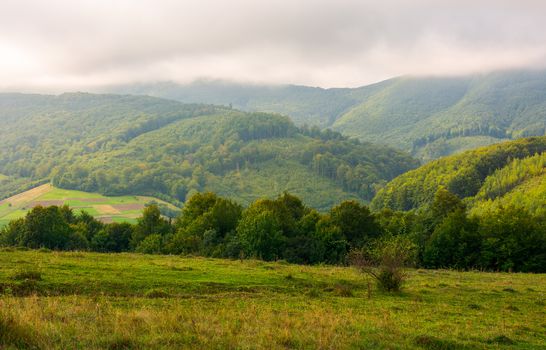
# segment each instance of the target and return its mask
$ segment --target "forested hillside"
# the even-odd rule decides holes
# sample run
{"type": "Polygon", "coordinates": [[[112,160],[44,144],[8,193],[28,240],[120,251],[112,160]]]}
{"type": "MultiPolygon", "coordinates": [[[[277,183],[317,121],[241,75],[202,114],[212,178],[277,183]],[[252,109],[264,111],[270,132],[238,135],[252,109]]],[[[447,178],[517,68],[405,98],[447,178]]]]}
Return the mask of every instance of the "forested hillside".
{"type": "Polygon", "coordinates": [[[385,182],[418,165],[417,161],[399,151],[348,139],[335,132],[296,127],[287,117],[271,114],[242,112],[228,108],[205,105],[188,105],[158,98],[139,96],[99,95],[76,93],[57,96],[0,94],[0,176],[0,197],[6,197],[31,186],[49,181],[58,187],[112,195],[134,194],[155,196],[175,203],[184,201],[192,192],[210,190],[245,203],[260,197],[275,196],[286,190],[300,195],[313,207],[324,209],[343,199],[369,200],[385,182]]]}
{"type": "Polygon", "coordinates": [[[471,213],[479,215],[502,207],[515,206],[523,208],[535,215],[540,216],[546,216],[546,153],[542,153],[521,159],[514,159],[503,168],[496,171],[491,175],[487,177],[479,191],[472,201],[471,213]]]}
{"type": "Polygon", "coordinates": [[[490,146],[435,160],[419,168],[399,176],[378,192],[372,202],[374,209],[388,208],[398,210],[407,210],[426,207],[433,201],[435,194],[442,187],[464,200],[473,213],[482,213],[490,209],[511,205],[529,210],[533,214],[544,213],[546,208],[546,137],[532,137],[490,146]]]}
{"type": "Polygon", "coordinates": [[[201,82],[188,85],[165,83],[117,87],[110,90],[172,98],[180,101],[222,104],[249,111],[267,111],[289,115],[297,125],[308,124],[339,131],[348,136],[356,137],[364,141],[384,143],[412,153],[422,159],[429,160],[466,150],[507,140],[530,136],[541,136],[545,134],[546,109],[546,71],[505,71],[481,75],[458,77],[402,77],[363,87],[350,89],[325,89],[300,86],[262,86],[217,82],[201,82]]]}

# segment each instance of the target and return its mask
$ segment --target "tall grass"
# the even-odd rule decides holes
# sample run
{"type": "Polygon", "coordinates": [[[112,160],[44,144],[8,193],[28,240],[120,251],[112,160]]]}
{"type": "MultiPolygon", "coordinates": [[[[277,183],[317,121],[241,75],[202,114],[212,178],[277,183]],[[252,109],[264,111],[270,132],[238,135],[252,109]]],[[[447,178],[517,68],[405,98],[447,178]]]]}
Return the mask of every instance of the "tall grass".
{"type": "Polygon", "coordinates": [[[544,299],[546,292],[546,279],[544,275],[412,270],[405,289],[396,295],[373,289],[369,298],[368,284],[363,276],[352,268],[298,266],[289,264],[126,254],[60,253],[19,252],[0,252],[0,284],[13,282],[12,276],[26,267],[40,266],[39,292],[29,296],[0,295],[0,348],[89,349],[411,349],[492,349],[509,348],[540,349],[545,342],[544,299]]]}

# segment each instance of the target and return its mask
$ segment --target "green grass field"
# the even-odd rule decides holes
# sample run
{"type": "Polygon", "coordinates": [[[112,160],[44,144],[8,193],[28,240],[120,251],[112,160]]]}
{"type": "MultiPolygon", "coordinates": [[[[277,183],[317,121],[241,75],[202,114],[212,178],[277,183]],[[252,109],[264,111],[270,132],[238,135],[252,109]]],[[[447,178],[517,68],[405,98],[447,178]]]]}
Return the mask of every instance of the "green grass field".
{"type": "Polygon", "coordinates": [[[320,266],[313,267],[276,263],[130,254],[112,254],[0,250],[0,348],[90,349],[155,349],[167,348],[202,349],[543,349],[546,342],[546,275],[418,270],[412,270],[406,287],[401,294],[385,294],[373,289],[369,298],[367,279],[352,268],[320,266]]]}
{"type": "Polygon", "coordinates": [[[37,205],[49,206],[50,205],[69,205],[77,214],[83,210],[104,222],[127,222],[136,223],[136,218],[141,215],[142,210],[147,203],[154,201],[158,203],[162,203],[174,209],[175,207],[163,201],[151,197],[139,196],[125,196],[109,197],[94,193],[61,189],[47,184],[35,188],[4,200],[0,201],[0,227],[4,226],[12,220],[23,216],[32,208],[37,205]]]}

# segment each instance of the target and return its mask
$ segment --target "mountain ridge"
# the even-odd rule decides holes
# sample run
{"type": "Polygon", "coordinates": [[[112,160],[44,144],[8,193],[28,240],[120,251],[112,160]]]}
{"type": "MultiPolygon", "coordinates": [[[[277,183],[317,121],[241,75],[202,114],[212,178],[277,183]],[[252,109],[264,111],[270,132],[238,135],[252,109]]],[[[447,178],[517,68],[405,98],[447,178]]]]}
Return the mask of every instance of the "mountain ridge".
{"type": "Polygon", "coordinates": [[[172,83],[141,84],[111,87],[110,91],[166,97],[185,102],[205,102],[229,106],[248,111],[274,112],[290,116],[298,126],[305,124],[322,128],[331,128],[344,134],[364,141],[379,142],[407,151],[420,158],[427,161],[475,147],[522,137],[544,135],[546,130],[546,70],[521,69],[500,71],[483,74],[444,77],[440,76],[403,76],[356,88],[321,88],[298,85],[263,85],[210,81],[203,81],[183,85],[172,83]]]}

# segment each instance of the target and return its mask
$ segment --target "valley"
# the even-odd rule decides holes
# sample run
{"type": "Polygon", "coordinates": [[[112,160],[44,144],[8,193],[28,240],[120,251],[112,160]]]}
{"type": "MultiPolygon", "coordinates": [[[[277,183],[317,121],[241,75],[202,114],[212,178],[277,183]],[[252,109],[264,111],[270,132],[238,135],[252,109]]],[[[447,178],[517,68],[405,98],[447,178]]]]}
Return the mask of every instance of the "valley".
{"type": "Polygon", "coordinates": [[[278,350],[546,350],[546,1],[369,0],[319,1],[315,0],[55,1],[0,1],[0,350],[145,350],[149,349],[278,350]]]}
{"type": "Polygon", "coordinates": [[[264,113],[247,113],[227,108],[207,105],[191,105],[152,97],[120,95],[100,95],[76,93],[56,96],[16,94],[0,94],[0,122],[4,125],[0,132],[0,172],[10,176],[0,184],[0,198],[5,198],[48,182],[60,188],[100,193],[107,196],[139,195],[156,197],[178,206],[196,192],[211,191],[229,196],[246,204],[260,197],[273,197],[287,190],[301,196],[315,208],[325,210],[343,199],[356,199],[366,202],[371,200],[377,189],[396,176],[420,164],[408,154],[391,148],[349,139],[336,132],[296,127],[288,117],[264,113]]]}

